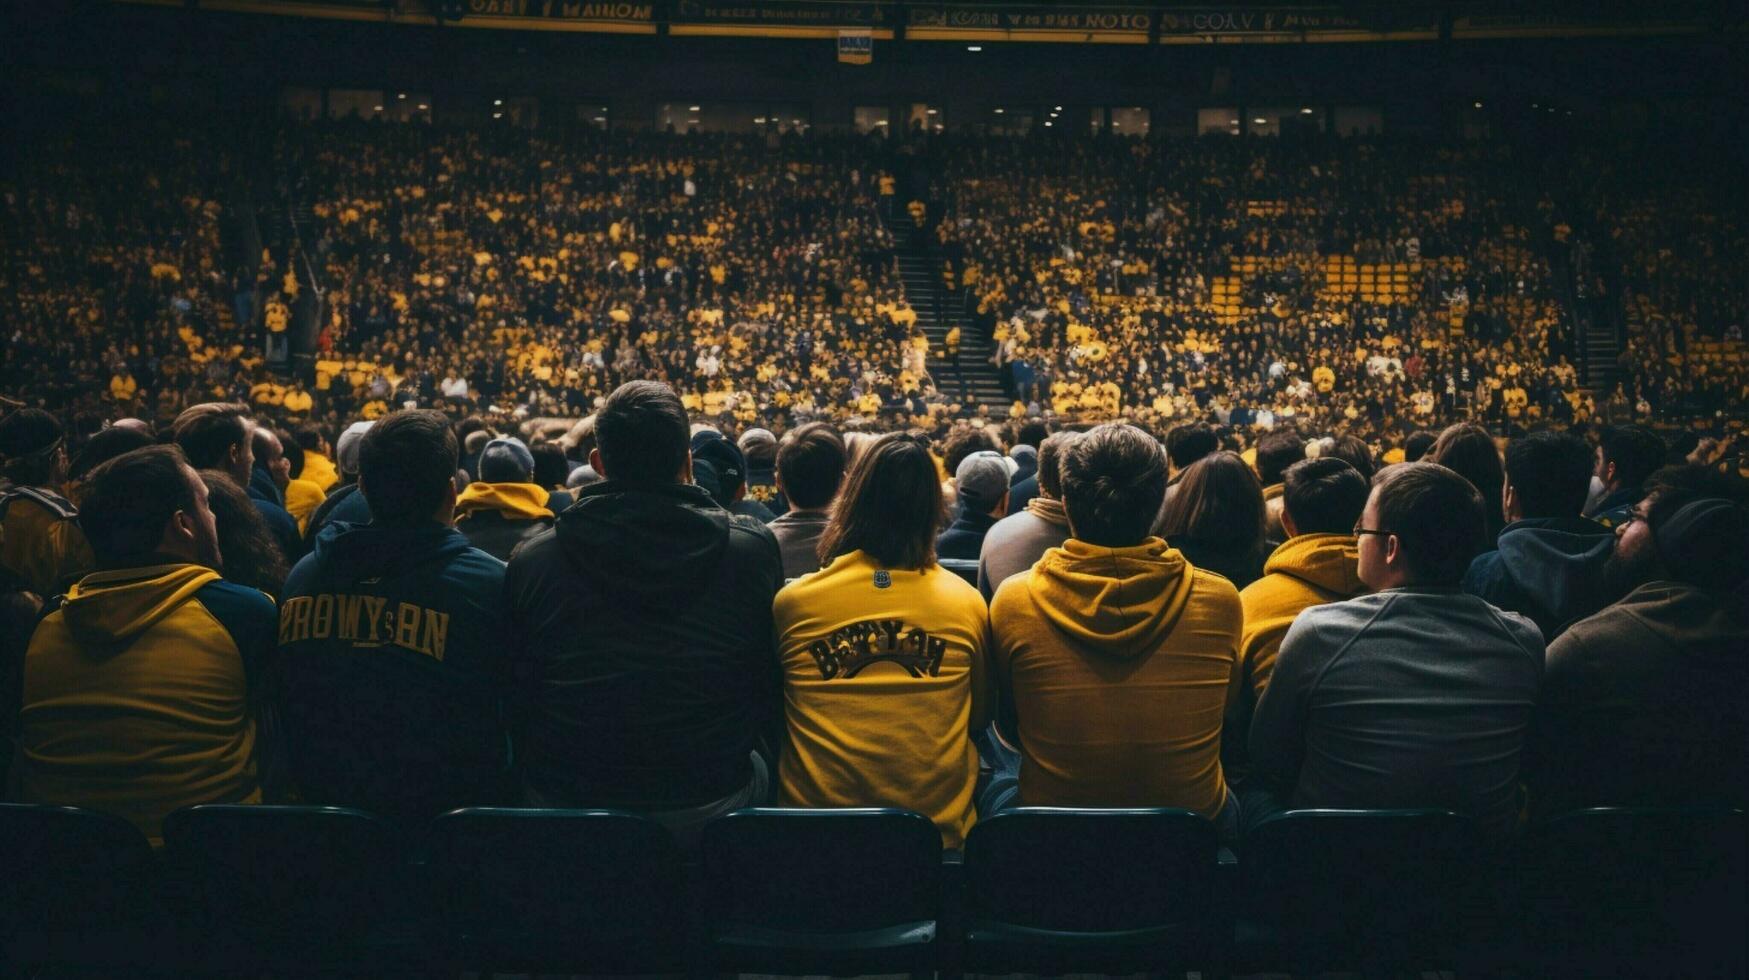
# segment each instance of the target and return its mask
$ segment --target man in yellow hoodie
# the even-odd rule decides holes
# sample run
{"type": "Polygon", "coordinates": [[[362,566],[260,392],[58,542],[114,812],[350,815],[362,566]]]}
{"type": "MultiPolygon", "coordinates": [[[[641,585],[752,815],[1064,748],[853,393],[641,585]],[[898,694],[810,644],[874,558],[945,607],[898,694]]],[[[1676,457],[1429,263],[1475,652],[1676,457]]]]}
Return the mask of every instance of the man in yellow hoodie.
{"type": "Polygon", "coordinates": [[[456,526],[467,538],[470,544],[505,562],[518,544],[552,526],[554,513],[549,506],[550,492],[533,483],[534,460],[532,453],[520,439],[501,437],[489,441],[481,453],[478,468],[480,480],[470,483],[458,497],[456,507],[456,526]]]}
{"type": "Polygon", "coordinates": [[[329,492],[339,481],[340,476],[333,459],[333,450],[320,428],[313,424],[306,424],[298,428],[296,440],[304,451],[304,471],[301,478],[311,481],[324,493],[329,492]]]}
{"type": "Polygon", "coordinates": [[[1245,617],[1240,647],[1240,680],[1238,694],[1228,714],[1223,741],[1223,761],[1232,780],[1238,783],[1247,767],[1246,743],[1253,710],[1269,681],[1282,640],[1300,612],[1311,606],[1345,600],[1369,591],[1357,576],[1358,544],[1352,532],[1365,506],[1369,484],[1351,464],[1330,456],[1295,463],[1283,472],[1281,522],[1287,538],[1265,562],[1264,575],[1239,593],[1245,617]]]}
{"type": "Polygon", "coordinates": [[[43,598],[54,596],[68,583],[91,569],[92,561],[90,550],[76,522],[77,510],[61,493],[68,466],[61,425],[52,415],[39,409],[23,408],[0,420],[0,510],[0,577],[43,598]]]}
{"type": "Polygon", "coordinates": [[[1063,455],[1060,480],[1071,538],[1048,551],[1028,573],[1012,576],[998,588],[992,606],[992,673],[999,688],[999,733],[1019,748],[1018,799],[1013,799],[1011,775],[1000,771],[981,800],[992,810],[1006,804],[1114,807],[1185,807],[1216,821],[1227,840],[1236,837],[1239,823],[1236,801],[1228,792],[1219,758],[1222,718],[1231,697],[1241,626],[1239,593],[1227,579],[1195,568],[1149,530],[1166,492],[1167,460],[1158,443],[1133,425],[1107,424],[1077,439],[1063,455]]]}
{"type": "Polygon", "coordinates": [[[27,802],[89,807],[122,816],[156,841],[165,815],[195,803],[258,803],[262,796],[261,678],[275,641],[277,615],[272,601],[258,591],[222,581],[216,528],[203,482],[174,445],[136,449],[99,466],[88,480],[80,520],[99,567],[46,607],[25,655],[20,704],[19,798],[27,802]]]}

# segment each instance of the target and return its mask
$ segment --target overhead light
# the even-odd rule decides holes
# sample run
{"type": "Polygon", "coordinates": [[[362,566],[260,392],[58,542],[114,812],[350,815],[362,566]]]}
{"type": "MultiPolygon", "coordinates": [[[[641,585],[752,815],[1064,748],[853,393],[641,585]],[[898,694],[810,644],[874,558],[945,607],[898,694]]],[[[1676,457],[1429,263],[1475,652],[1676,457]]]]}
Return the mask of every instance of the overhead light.
{"type": "Polygon", "coordinates": [[[1054,125],[1051,121],[1047,120],[1042,124],[1046,127],[1050,127],[1054,125]]]}
{"type": "Polygon", "coordinates": [[[425,111],[429,109],[429,105],[425,103],[421,103],[416,107],[421,111],[425,111]]]}
{"type": "Polygon", "coordinates": [[[693,112],[697,112],[701,111],[701,107],[698,105],[692,105],[688,107],[688,111],[693,112]]]}
{"type": "Polygon", "coordinates": [[[503,117],[503,112],[493,112],[493,119],[499,119],[503,117]]]}
{"type": "Polygon", "coordinates": [[[1240,119],[1234,118],[1229,120],[1229,124],[1233,126],[1239,125],[1240,119]]]}
{"type": "Polygon", "coordinates": [[[1051,118],[1057,118],[1059,115],[1059,113],[1053,111],[1050,115],[1051,118]]]}
{"type": "Polygon", "coordinates": [[[766,123],[766,117],[755,117],[753,122],[758,125],[762,125],[766,123]]]}
{"type": "Polygon", "coordinates": [[[1060,112],[1064,107],[1060,105],[1054,106],[1054,110],[1060,112]]]}
{"type": "Polygon", "coordinates": [[[931,108],[927,110],[927,115],[939,115],[939,110],[935,108],[931,108]]]}
{"type": "Polygon", "coordinates": [[[1005,109],[1000,107],[993,110],[995,114],[1003,114],[1005,111],[1005,109]]]}
{"type": "Polygon", "coordinates": [[[376,112],[380,112],[384,111],[384,105],[376,105],[372,110],[376,112]]]}
{"type": "Polygon", "coordinates": [[[1533,109],[1540,108],[1540,104],[1532,102],[1532,107],[1533,109]]]}
{"type": "Polygon", "coordinates": [[[602,123],[606,123],[607,119],[603,116],[597,116],[593,118],[593,122],[602,123]]]}
{"type": "Polygon", "coordinates": [[[1474,104],[1474,108],[1479,109],[1483,108],[1483,103],[1480,101],[1476,101],[1474,104]]]}
{"type": "Polygon", "coordinates": [[[405,100],[407,97],[406,93],[397,93],[397,100],[405,100]]]}
{"type": "Polygon", "coordinates": [[[1313,114],[1314,110],[1309,107],[1302,107],[1300,111],[1301,115],[1309,115],[1313,114]]]}
{"type": "Polygon", "coordinates": [[[502,106],[504,100],[500,99],[495,99],[493,103],[494,106],[502,106]]]}
{"type": "Polygon", "coordinates": [[[1253,124],[1258,125],[1267,125],[1267,120],[1263,117],[1257,117],[1253,119],[1253,124]]]}
{"type": "Polygon", "coordinates": [[[980,52],[984,49],[979,45],[968,45],[966,51],[974,53],[980,52]]]}

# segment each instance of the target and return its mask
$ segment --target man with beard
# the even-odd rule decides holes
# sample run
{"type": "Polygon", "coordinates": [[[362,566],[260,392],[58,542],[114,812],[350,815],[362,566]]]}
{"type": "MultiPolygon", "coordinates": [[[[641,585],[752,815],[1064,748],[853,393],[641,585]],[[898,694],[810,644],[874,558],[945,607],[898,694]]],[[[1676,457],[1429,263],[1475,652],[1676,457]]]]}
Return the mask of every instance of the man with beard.
{"type": "Polygon", "coordinates": [[[92,471],[78,518],[98,565],[48,608],[32,638],[24,662],[20,716],[20,799],[26,802],[81,806],[119,814],[156,840],[163,818],[177,808],[201,803],[259,803],[262,793],[261,683],[275,639],[276,611],[263,593],[222,580],[216,528],[201,478],[175,446],[151,446],[126,453],[92,471]]]}
{"type": "Polygon", "coordinates": [[[1742,806],[1749,801],[1749,722],[1742,710],[1742,694],[1749,672],[1749,499],[1742,483],[1699,465],[1661,469],[1647,483],[1648,492],[1616,529],[1616,549],[1604,569],[1606,585],[1620,600],[1572,627],[1548,648],[1545,683],[1529,768],[1533,810],[1541,815],[1597,805],[1677,805],[1707,803],[1742,806]]]}

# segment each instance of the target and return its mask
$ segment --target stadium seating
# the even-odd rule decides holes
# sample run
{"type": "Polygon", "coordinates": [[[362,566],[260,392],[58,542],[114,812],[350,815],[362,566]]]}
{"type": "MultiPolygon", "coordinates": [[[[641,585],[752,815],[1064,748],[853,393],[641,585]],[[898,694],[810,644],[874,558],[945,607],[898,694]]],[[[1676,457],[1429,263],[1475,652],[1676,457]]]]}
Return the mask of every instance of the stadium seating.
{"type": "Polygon", "coordinates": [[[1213,824],[1186,810],[1090,810],[1023,808],[998,814],[974,828],[966,843],[966,964],[974,973],[1061,972],[1179,972],[1218,965],[1226,944],[1221,940],[1222,902],[1216,901],[1217,841],[1213,824]]]}
{"type": "Polygon", "coordinates": [[[959,576],[973,585],[977,585],[979,561],[971,559],[944,559],[937,559],[942,568],[959,576]]]}
{"type": "Polygon", "coordinates": [[[929,971],[937,959],[942,841],[933,823],[918,814],[896,809],[807,810],[754,808],[732,814],[708,824],[702,840],[703,912],[713,967],[720,972],[856,974],[929,971]]]}
{"type": "Polygon", "coordinates": [[[710,966],[802,972],[986,968],[1040,972],[1223,969],[1228,952],[1238,972],[1321,969],[1314,962],[1383,971],[1402,964],[1469,965],[1467,946],[1487,945],[1502,958],[1487,965],[1527,975],[1742,975],[1745,816],[1741,810],[1615,809],[1569,813],[1530,830],[1513,852],[1484,848],[1466,820],[1442,811],[1296,811],[1260,822],[1239,852],[1236,892],[1223,882],[1232,857],[1216,850],[1213,826],[1184,811],[1016,810],[985,820],[968,839],[962,880],[927,819],[899,810],[743,810],[706,825],[700,864],[688,864],[657,823],[613,811],[463,809],[434,820],[423,842],[359,811],[303,807],[196,806],[167,821],[165,861],[155,862],[144,838],[111,817],[65,807],[0,806],[6,965],[15,968],[153,966],[169,975],[347,967],[355,971],[505,969],[533,972],[673,972],[710,966]],[[192,886],[188,901],[155,902],[146,897],[192,886]],[[1496,940],[1511,931],[1523,937],[1516,947],[1496,940]]]}

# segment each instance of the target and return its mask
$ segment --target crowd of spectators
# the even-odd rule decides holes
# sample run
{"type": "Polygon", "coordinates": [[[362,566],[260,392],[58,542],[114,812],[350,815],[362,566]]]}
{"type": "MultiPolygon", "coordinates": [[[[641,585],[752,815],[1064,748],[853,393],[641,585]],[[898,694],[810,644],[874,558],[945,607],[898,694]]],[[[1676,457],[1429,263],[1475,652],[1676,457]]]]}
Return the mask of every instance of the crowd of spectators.
{"type": "Polygon", "coordinates": [[[467,804],[626,808],[650,815],[689,846],[707,821],[747,804],[904,806],[928,816],[953,848],[979,819],[1013,805],[1180,806],[1207,817],[1226,841],[1280,808],[1450,807],[1502,838],[1533,817],[1597,804],[1744,804],[1748,735],[1738,703],[1749,631],[1749,490],[1741,445],[1673,445],[1645,426],[1536,430],[1503,441],[1468,423],[1382,454],[1354,436],[1283,427],[1243,452],[1233,429],[1181,422],[1160,438],[1129,422],[957,424],[943,440],[920,427],[877,435],[820,423],[729,434],[697,421],[670,385],[642,379],[619,385],[552,459],[474,419],[406,408],[329,433],[318,424],[282,434],[238,403],[188,405],[161,434],[130,418],[80,441],[39,408],[0,419],[4,731],[12,743],[8,798],[116,811],[155,839],[168,812],[190,803],[296,801],[361,807],[410,821],[467,804]]]}

